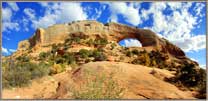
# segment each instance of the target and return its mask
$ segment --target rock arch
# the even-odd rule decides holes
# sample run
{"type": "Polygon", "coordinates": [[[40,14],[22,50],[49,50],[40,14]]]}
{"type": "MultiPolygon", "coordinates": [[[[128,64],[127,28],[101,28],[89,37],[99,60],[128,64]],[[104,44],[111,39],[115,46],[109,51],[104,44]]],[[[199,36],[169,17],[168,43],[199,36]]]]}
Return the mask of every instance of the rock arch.
{"type": "Polygon", "coordinates": [[[50,44],[54,42],[59,43],[57,42],[61,42],[67,38],[66,36],[70,36],[67,34],[74,33],[80,33],[80,30],[78,30],[81,27],[85,27],[86,24],[92,26],[96,27],[95,28],[100,28],[95,31],[93,27],[87,30],[83,29],[82,32],[83,33],[88,36],[90,37],[94,37],[99,36],[102,38],[105,38],[110,41],[114,41],[118,42],[124,39],[128,38],[132,38],[136,39],[141,42],[142,46],[145,47],[149,47],[149,46],[167,53],[170,53],[171,55],[178,56],[185,56],[185,54],[180,48],[176,46],[164,39],[159,37],[153,32],[151,30],[143,29],[136,28],[121,24],[110,22],[112,23],[103,24],[96,21],[92,21],[84,20],[86,21],[81,21],[72,23],[68,25],[67,26],[62,24],[51,26],[48,28],[40,31],[39,28],[36,32],[37,35],[34,35],[30,40],[30,42],[31,46],[35,46],[37,44],[42,44],[42,45],[46,44],[50,44]],[[73,28],[76,29],[72,30],[71,29],[73,28]],[[79,28],[77,30],[76,28],[75,27],[79,28]],[[106,29],[107,27],[107,31],[106,29]]]}

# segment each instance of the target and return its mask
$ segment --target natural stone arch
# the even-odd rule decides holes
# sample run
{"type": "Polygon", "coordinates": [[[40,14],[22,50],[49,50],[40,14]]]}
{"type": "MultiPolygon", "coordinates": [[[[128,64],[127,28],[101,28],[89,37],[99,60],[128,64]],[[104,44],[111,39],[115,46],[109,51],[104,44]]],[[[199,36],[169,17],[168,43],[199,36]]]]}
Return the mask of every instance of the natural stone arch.
{"type": "Polygon", "coordinates": [[[158,42],[158,39],[156,35],[152,32],[147,30],[142,30],[144,31],[132,33],[126,32],[122,32],[114,36],[114,40],[117,42],[120,42],[121,40],[128,39],[137,39],[140,43],[141,41],[141,43],[143,47],[150,46],[157,46],[158,42]]]}
{"type": "Polygon", "coordinates": [[[118,42],[119,45],[125,47],[142,47],[142,45],[140,41],[134,38],[127,38],[125,39],[124,39],[118,42]]]}
{"type": "Polygon", "coordinates": [[[52,26],[46,29],[43,30],[45,31],[37,31],[33,37],[29,39],[30,45],[30,46],[34,46],[38,44],[44,45],[51,44],[55,42],[57,42],[55,43],[61,42],[66,39],[69,33],[78,33],[81,31],[75,28],[76,27],[84,27],[84,24],[90,24],[91,26],[95,26],[99,28],[101,28],[100,29],[96,31],[92,29],[87,30],[83,30],[82,32],[90,37],[93,37],[98,36],[101,38],[105,38],[109,40],[110,41],[114,41],[118,43],[120,41],[127,38],[134,38],[141,42],[142,46],[145,47],[152,47],[153,49],[157,49],[161,51],[166,53],[170,53],[172,55],[181,57],[185,56],[185,53],[179,48],[173,44],[164,39],[157,36],[156,33],[146,29],[141,29],[133,27],[130,27],[122,24],[114,23],[109,23],[104,25],[101,23],[94,21],[83,21],[79,22],[75,22],[67,26],[62,24],[52,26]],[[72,28],[75,30],[68,30],[72,28]],[[42,33],[44,34],[39,34],[42,33]],[[36,40],[39,39],[41,40],[36,40]],[[107,31],[106,29],[107,27],[107,31]]]}

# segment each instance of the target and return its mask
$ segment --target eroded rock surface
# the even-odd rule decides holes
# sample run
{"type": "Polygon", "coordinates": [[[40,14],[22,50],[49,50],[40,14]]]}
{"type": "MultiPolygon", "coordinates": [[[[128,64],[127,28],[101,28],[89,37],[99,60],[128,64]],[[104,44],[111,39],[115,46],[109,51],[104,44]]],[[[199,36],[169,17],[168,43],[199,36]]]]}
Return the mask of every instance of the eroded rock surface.
{"type": "MultiPolygon", "coordinates": [[[[79,35],[76,33],[80,33],[92,38],[93,37],[108,38],[106,39],[110,41],[114,41],[118,42],[126,38],[134,38],[138,39],[141,43],[143,47],[153,47],[153,48],[167,52],[174,56],[185,56],[185,54],[181,49],[167,41],[167,40],[160,38],[155,33],[151,31],[146,29],[142,29],[131,27],[124,25],[116,23],[109,23],[105,24],[105,25],[99,22],[95,21],[79,21],[75,22],[66,24],[59,24],[51,26],[46,29],[38,28],[34,35],[34,36],[29,39],[30,47],[39,46],[46,46],[55,43],[61,43],[70,35],[68,34],[72,34],[79,35]]],[[[23,42],[27,42],[25,41],[21,42],[20,41],[19,47],[23,42]]]]}

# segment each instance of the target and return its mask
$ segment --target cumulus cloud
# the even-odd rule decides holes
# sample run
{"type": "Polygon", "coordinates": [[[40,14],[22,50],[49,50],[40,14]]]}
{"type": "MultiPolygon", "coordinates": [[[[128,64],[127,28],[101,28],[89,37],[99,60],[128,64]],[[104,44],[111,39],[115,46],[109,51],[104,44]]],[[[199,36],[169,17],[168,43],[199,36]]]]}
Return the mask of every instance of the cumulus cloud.
{"type": "Polygon", "coordinates": [[[196,11],[196,15],[199,15],[201,17],[206,15],[202,13],[202,9],[205,8],[205,5],[201,3],[196,3],[196,5],[194,9],[196,11]]]}
{"type": "Polygon", "coordinates": [[[101,5],[100,7],[96,8],[97,7],[88,6],[83,8],[83,11],[86,12],[87,16],[88,15],[87,19],[92,20],[96,20],[102,16],[100,15],[104,12],[102,11],[106,9],[106,5],[101,5]]]}
{"type": "Polygon", "coordinates": [[[12,10],[17,11],[19,10],[19,8],[15,2],[8,2],[8,4],[11,8],[12,10]]]}
{"type": "MultiPolygon", "coordinates": [[[[192,2],[184,3],[172,2],[164,3],[160,3],[156,2],[151,4],[150,9],[146,10],[143,9],[142,12],[145,13],[141,15],[144,19],[148,19],[149,14],[153,14],[153,26],[151,27],[150,28],[160,36],[164,37],[178,46],[183,50],[186,52],[195,51],[197,51],[201,49],[205,49],[206,43],[205,35],[194,35],[192,32],[192,30],[196,28],[196,27],[199,23],[198,21],[200,18],[200,16],[197,16],[201,14],[201,6],[197,8],[200,13],[194,16],[194,15],[189,12],[189,8],[194,4],[192,2]],[[172,14],[167,15],[163,14],[163,11],[167,9],[169,6],[172,13],[172,14]]],[[[199,33],[195,33],[195,34],[199,34],[199,33]]],[[[201,34],[205,34],[203,33],[201,33],[201,34]]],[[[204,4],[199,4],[202,5],[204,4]]]]}
{"type": "Polygon", "coordinates": [[[5,31],[10,32],[10,30],[14,30],[19,31],[20,29],[20,27],[18,23],[16,22],[3,22],[2,26],[3,25],[2,31],[3,29],[3,33],[5,31]]]}
{"type": "Polygon", "coordinates": [[[45,11],[44,15],[37,19],[32,19],[33,26],[34,28],[41,27],[45,28],[54,24],[59,23],[67,23],[72,21],[83,20],[87,19],[87,14],[84,12],[82,7],[80,3],[75,3],[77,2],[70,3],[63,2],[59,3],[54,3],[50,4],[46,3],[39,3],[43,6],[41,7],[45,7],[46,10],[45,11]]]}
{"type": "Polygon", "coordinates": [[[3,47],[2,48],[2,54],[9,54],[9,53],[8,49],[7,49],[3,47]]]}
{"type": "Polygon", "coordinates": [[[7,31],[5,32],[10,32],[10,30],[14,30],[17,31],[21,28],[19,28],[19,23],[18,23],[11,18],[14,16],[14,12],[20,9],[18,7],[16,4],[17,3],[8,3],[9,7],[3,8],[2,9],[2,30],[3,32],[7,31]],[[12,11],[13,10],[15,11],[12,11]]]}
{"type": "Polygon", "coordinates": [[[34,19],[35,17],[35,11],[32,9],[30,8],[26,8],[25,7],[24,12],[30,19],[34,19]]]}
{"type": "Polygon", "coordinates": [[[190,38],[186,38],[179,40],[174,41],[175,44],[180,47],[186,52],[197,51],[203,49],[207,48],[206,47],[206,35],[198,35],[190,38]]]}
{"type": "Polygon", "coordinates": [[[197,62],[199,61],[193,58],[189,58],[192,60],[197,62]]]}
{"type": "Polygon", "coordinates": [[[10,8],[2,8],[2,20],[5,21],[10,21],[11,20],[12,12],[10,8]]]}
{"type": "Polygon", "coordinates": [[[206,69],[206,64],[201,64],[198,66],[204,69],[206,69]]]}
{"type": "Polygon", "coordinates": [[[142,45],[138,40],[134,39],[125,39],[124,42],[124,46],[129,47],[142,47],[142,45]]]}
{"type": "Polygon", "coordinates": [[[127,5],[127,3],[123,2],[114,2],[110,3],[107,3],[111,12],[110,21],[114,22],[118,22],[118,15],[120,14],[124,17],[125,21],[133,25],[137,25],[141,23],[142,23],[139,15],[139,5],[141,4],[137,3],[134,3],[127,5]]]}
{"type": "Polygon", "coordinates": [[[10,53],[11,51],[12,53],[18,51],[14,49],[9,49],[10,53]]]}
{"type": "Polygon", "coordinates": [[[14,52],[16,52],[16,50],[14,49],[8,49],[4,47],[2,47],[2,54],[5,55],[9,55],[14,52]]]}

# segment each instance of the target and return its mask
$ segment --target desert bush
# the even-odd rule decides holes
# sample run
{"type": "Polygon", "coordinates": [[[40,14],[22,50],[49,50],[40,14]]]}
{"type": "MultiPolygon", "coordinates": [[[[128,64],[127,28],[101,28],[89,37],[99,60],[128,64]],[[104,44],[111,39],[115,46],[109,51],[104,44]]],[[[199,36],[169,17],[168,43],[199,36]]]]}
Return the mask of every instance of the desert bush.
{"type": "Polygon", "coordinates": [[[39,78],[43,76],[48,75],[50,71],[50,65],[45,63],[46,62],[41,62],[37,65],[38,64],[33,64],[30,66],[31,74],[31,79],[39,78]]]}
{"type": "Polygon", "coordinates": [[[55,63],[58,64],[62,64],[66,61],[63,57],[59,56],[58,55],[55,59],[55,63]]]}
{"type": "Polygon", "coordinates": [[[197,85],[197,78],[198,74],[194,64],[185,63],[183,67],[179,70],[177,72],[176,76],[177,80],[181,81],[184,85],[188,86],[192,86],[192,87],[197,85]]]}
{"type": "Polygon", "coordinates": [[[39,55],[39,59],[43,60],[47,58],[50,54],[45,52],[41,52],[39,55]]]}
{"type": "Polygon", "coordinates": [[[18,62],[16,63],[11,63],[6,67],[5,68],[3,72],[2,78],[3,84],[3,88],[14,87],[18,86],[19,87],[25,86],[29,84],[30,82],[30,80],[41,77],[48,74],[49,72],[49,68],[46,64],[42,63],[37,64],[29,62],[18,62]]]}
{"type": "Polygon", "coordinates": [[[107,60],[107,58],[105,54],[104,53],[97,50],[94,50],[93,53],[94,61],[103,61],[107,60]]]}
{"type": "Polygon", "coordinates": [[[72,42],[71,38],[67,38],[67,40],[66,38],[64,43],[67,44],[71,44],[72,42]]]}
{"type": "Polygon", "coordinates": [[[131,51],[127,51],[126,54],[126,56],[130,57],[134,55],[133,54],[131,51]]]}
{"type": "Polygon", "coordinates": [[[88,39],[90,40],[87,40],[86,44],[88,44],[90,46],[94,45],[94,43],[93,39],[88,39]]]}
{"type": "Polygon", "coordinates": [[[139,60],[140,60],[142,65],[149,66],[150,66],[151,62],[150,58],[148,54],[149,53],[143,53],[143,54],[139,56],[139,60]]]}
{"type": "Polygon", "coordinates": [[[20,56],[15,59],[18,60],[20,62],[29,62],[30,60],[30,58],[28,56],[24,55],[22,56],[20,56]]]}
{"type": "Polygon", "coordinates": [[[113,42],[111,45],[111,50],[113,50],[116,46],[115,42],[114,44],[113,42]]]}
{"type": "Polygon", "coordinates": [[[92,54],[91,51],[89,51],[85,49],[81,49],[80,51],[79,49],[79,54],[81,57],[82,58],[86,58],[90,56],[92,54]]]}
{"type": "Polygon", "coordinates": [[[96,74],[91,77],[88,75],[85,76],[87,80],[85,84],[83,85],[82,86],[79,90],[74,90],[76,89],[71,90],[73,94],[73,97],[76,99],[92,99],[90,100],[95,99],[117,99],[121,98],[122,94],[123,90],[124,91],[123,87],[122,89],[114,79],[113,81],[113,75],[108,76],[104,75],[100,75],[96,74]],[[94,77],[96,78],[92,80],[91,80],[87,78],[91,78],[94,77]]]}
{"type": "Polygon", "coordinates": [[[201,85],[199,89],[198,90],[198,94],[196,96],[197,98],[202,99],[206,99],[206,82],[202,87],[201,85]]]}
{"type": "Polygon", "coordinates": [[[180,86],[182,86],[188,89],[192,89],[193,88],[197,90],[198,91],[198,95],[197,93],[196,97],[201,98],[205,98],[206,96],[206,71],[204,69],[200,69],[196,68],[194,64],[185,62],[183,66],[179,69],[176,72],[176,76],[172,78],[168,79],[168,81],[176,84],[180,84],[180,86]]]}
{"type": "Polygon", "coordinates": [[[77,63],[76,62],[76,60],[73,53],[65,53],[63,56],[64,59],[65,57],[66,63],[71,64],[77,63]]]}
{"type": "Polygon", "coordinates": [[[206,70],[201,68],[200,69],[196,78],[198,79],[196,81],[199,83],[197,84],[198,90],[198,95],[197,93],[196,97],[202,99],[206,99],[206,70]]]}
{"type": "Polygon", "coordinates": [[[107,39],[103,38],[99,38],[94,40],[94,45],[100,45],[104,46],[104,45],[108,44],[108,43],[107,39]]]}
{"type": "Polygon", "coordinates": [[[136,55],[140,54],[139,53],[139,51],[135,49],[131,51],[133,52],[132,53],[136,55]]]}
{"type": "Polygon", "coordinates": [[[78,43],[80,43],[81,39],[78,37],[74,37],[72,38],[73,42],[78,43]]]}
{"type": "Polygon", "coordinates": [[[20,87],[28,84],[30,79],[31,73],[25,70],[27,69],[26,66],[23,67],[18,64],[14,64],[14,65],[6,67],[5,66],[5,70],[2,72],[3,76],[2,74],[3,88],[5,88],[18,86],[20,87]]]}
{"type": "Polygon", "coordinates": [[[134,55],[139,55],[140,53],[138,50],[134,49],[132,51],[130,50],[126,51],[126,56],[129,56],[130,57],[134,55]]]}
{"type": "Polygon", "coordinates": [[[54,44],[52,44],[52,46],[51,53],[55,54],[56,53],[58,49],[58,45],[54,44]]]}
{"type": "Polygon", "coordinates": [[[52,75],[63,72],[65,70],[65,66],[62,64],[55,64],[50,68],[50,72],[49,75],[52,75]]]}

